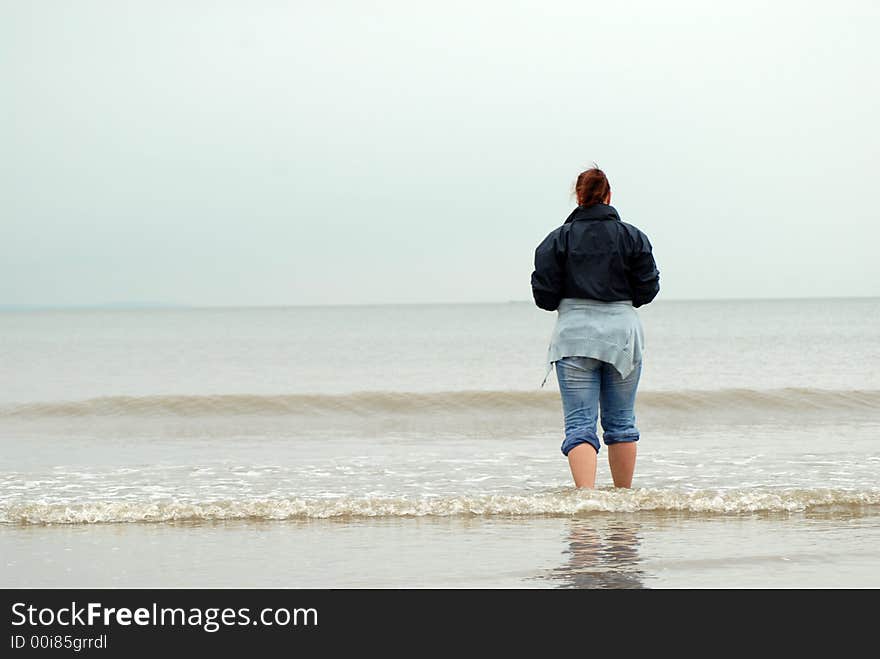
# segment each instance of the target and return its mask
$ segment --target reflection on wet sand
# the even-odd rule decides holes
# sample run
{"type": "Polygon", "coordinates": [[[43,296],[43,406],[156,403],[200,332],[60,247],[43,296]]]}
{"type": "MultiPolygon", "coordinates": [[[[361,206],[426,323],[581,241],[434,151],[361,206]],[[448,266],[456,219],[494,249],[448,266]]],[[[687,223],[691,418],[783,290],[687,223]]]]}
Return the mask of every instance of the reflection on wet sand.
{"type": "Polygon", "coordinates": [[[644,573],[639,567],[640,524],[628,520],[595,518],[589,519],[572,519],[569,526],[568,545],[564,553],[568,560],[542,577],[558,582],[558,588],[644,588],[643,579],[644,573]]]}

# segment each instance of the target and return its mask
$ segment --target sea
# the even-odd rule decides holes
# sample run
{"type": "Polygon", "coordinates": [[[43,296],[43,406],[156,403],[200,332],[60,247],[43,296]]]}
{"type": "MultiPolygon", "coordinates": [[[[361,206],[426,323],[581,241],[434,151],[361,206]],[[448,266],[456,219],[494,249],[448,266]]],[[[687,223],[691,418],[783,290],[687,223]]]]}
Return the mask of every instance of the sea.
{"type": "Polygon", "coordinates": [[[563,416],[555,375],[541,387],[546,351],[556,316],[527,302],[242,308],[94,309],[3,311],[0,320],[0,587],[548,588],[880,588],[880,298],[782,300],[658,301],[639,309],[647,341],[636,412],[641,437],[633,489],[613,489],[603,445],[595,490],[575,490],[562,452],[563,416]]]}

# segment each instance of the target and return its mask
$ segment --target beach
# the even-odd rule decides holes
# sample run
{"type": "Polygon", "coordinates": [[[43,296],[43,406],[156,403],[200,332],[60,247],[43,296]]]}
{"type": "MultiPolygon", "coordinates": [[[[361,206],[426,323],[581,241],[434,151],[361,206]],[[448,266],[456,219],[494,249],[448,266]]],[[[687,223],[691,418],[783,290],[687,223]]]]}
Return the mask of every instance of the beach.
{"type": "Polygon", "coordinates": [[[126,310],[55,310],[0,313],[0,371],[6,384],[0,396],[0,585],[21,586],[518,587],[880,587],[880,335],[880,299],[661,301],[639,311],[646,333],[645,364],[635,413],[642,436],[633,491],[613,490],[602,447],[596,491],[575,491],[561,452],[562,418],[555,376],[540,389],[545,352],[555,316],[526,303],[126,310]]]}

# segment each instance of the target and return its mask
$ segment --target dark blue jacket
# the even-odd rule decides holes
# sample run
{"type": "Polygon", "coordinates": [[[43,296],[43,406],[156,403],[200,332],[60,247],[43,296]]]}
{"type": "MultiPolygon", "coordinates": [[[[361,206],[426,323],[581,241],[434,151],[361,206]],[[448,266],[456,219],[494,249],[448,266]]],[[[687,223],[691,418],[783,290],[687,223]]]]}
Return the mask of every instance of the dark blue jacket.
{"type": "Polygon", "coordinates": [[[659,272],[652,254],[652,247],[646,235],[636,227],[621,221],[617,212],[612,206],[599,203],[587,207],[577,206],[565,221],[542,241],[535,251],[535,269],[531,276],[531,285],[535,302],[538,307],[550,311],[556,310],[562,298],[584,298],[605,301],[631,300],[635,308],[653,301],[659,290],[659,272]]]}

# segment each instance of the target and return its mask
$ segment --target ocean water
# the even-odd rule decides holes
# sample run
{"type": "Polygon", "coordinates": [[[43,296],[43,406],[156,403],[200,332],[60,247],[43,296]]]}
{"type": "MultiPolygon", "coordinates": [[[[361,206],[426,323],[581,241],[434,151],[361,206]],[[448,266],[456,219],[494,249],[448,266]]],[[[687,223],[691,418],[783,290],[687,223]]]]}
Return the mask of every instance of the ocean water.
{"type": "Polygon", "coordinates": [[[528,303],[95,311],[91,310],[0,312],[0,586],[385,586],[496,587],[880,586],[880,299],[658,302],[639,310],[647,341],[636,419],[642,435],[633,490],[613,490],[602,448],[596,491],[575,491],[562,453],[562,412],[554,376],[541,388],[543,361],[555,316],[528,303]]]}

